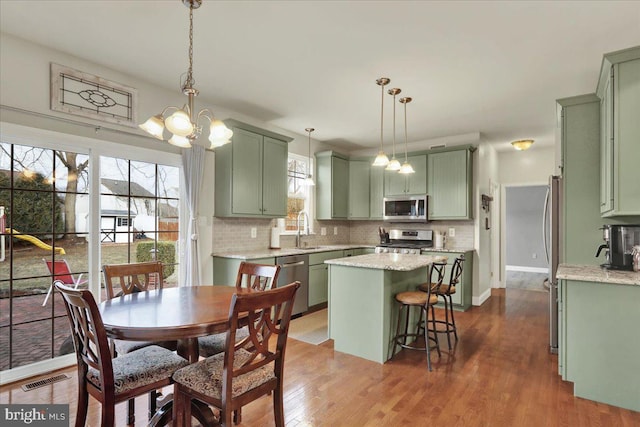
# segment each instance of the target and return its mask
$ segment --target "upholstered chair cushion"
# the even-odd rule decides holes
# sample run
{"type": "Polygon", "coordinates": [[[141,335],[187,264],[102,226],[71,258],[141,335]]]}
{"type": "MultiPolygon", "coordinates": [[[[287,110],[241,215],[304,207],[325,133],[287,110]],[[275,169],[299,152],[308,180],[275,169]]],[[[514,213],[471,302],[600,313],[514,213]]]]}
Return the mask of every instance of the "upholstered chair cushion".
{"type": "MultiPolygon", "coordinates": [[[[188,361],[169,350],[155,345],[151,345],[111,359],[114,373],[115,393],[117,395],[126,391],[159,381],[166,378],[170,378],[175,371],[188,365],[188,361]]],[[[97,387],[101,388],[101,381],[99,371],[90,367],[87,374],[87,379],[97,387]]]]}
{"type": "MultiPolygon", "coordinates": [[[[204,357],[208,357],[225,351],[226,337],[226,332],[222,333],[210,335],[198,338],[199,350],[199,354],[204,357]]],[[[241,328],[236,331],[236,340],[240,340],[245,338],[250,334],[247,326],[241,328]]]]}
{"type": "MultiPolygon", "coordinates": [[[[427,293],[419,291],[408,291],[399,293],[395,297],[397,301],[403,304],[410,305],[425,305],[427,302],[427,293]]],[[[430,295],[429,305],[437,304],[438,300],[437,295],[430,295]]]]}
{"type": "Polygon", "coordinates": [[[177,346],[176,341],[150,342],[142,341],[116,340],[113,341],[117,355],[121,355],[129,353],[133,351],[138,350],[144,347],[155,345],[171,350],[176,350],[177,346]]]}
{"type": "MultiPolygon", "coordinates": [[[[216,399],[221,399],[222,389],[222,378],[224,359],[225,353],[220,353],[190,365],[175,372],[173,376],[175,382],[179,383],[191,389],[216,399]]],[[[268,365],[239,376],[233,379],[232,388],[232,396],[236,397],[269,381],[276,378],[274,374],[272,366],[268,365]]],[[[236,369],[246,363],[251,354],[242,348],[235,351],[234,366],[236,369]]]]}

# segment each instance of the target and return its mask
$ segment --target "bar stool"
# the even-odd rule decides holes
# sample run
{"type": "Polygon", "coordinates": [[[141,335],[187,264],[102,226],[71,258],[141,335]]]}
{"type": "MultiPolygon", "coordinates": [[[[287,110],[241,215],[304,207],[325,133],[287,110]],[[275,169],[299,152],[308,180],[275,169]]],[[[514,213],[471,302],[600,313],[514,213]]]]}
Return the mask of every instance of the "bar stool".
{"type": "Polygon", "coordinates": [[[445,315],[445,320],[433,320],[434,325],[433,330],[434,334],[443,333],[447,333],[448,347],[450,351],[452,349],[451,340],[451,334],[453,334],[457,343],[458,339],[457,330],[456,326],[452,302],[452,295],[456,293],[456,285],[459,283],[463,269],[464,255],[460,255],[452,265],[450,279],[448,284],[442,283],[438,284],[433,282],[419,285],[418,289],[423,292],[434,294],[438,297],[442,297],[444,301],[445,315]],[[439,324],[444,326],[444,328],[436,329],[435,324],[439,324]],[[450,315],[451,320],[448,319],[450,315]]]}
{"type": "MultiPolygon", "coordinates": [[[[414,350],[425,350],[427,355],[428,371],[432,370],[430,357],[431,341],[435,344],[439,357],[441,356],[438,340],[437,333],[433,332],[433,337],[428,334],[436,329],[435,319],[434,306],[439,301],[437,295],[431,291],[431,287],[429,287],[428,292],[416,291],[407,291],[396,294],[395,299],[400,304],[399,308],[396,334],[394,338],[394,353],[398,345],[402,348],[414,350]],[[420,320],[424,314],[424,328],[419,327],[413,332],[409,332],[408,328],[411,311],[411,307],[415,307],[420,309],[420,320]],[[424,329],[424,347],[420,346],[412,345],[418,338],[422,336],[420,329],[424,329]],[[401,327],[403,316],[405,312],[404,332],[401,331],[401,327]],[[408,337],[414,337],[413,343],[407,344],[408,337]],[[431,318],[432,325],[431,329],[427,327],[431,318]],[[429,316],[429,308],[431,311],[431,316],[429,316]]],[[[432,263],[429,272],[430,283],[442,284],[446,263],[432,263]]]]}

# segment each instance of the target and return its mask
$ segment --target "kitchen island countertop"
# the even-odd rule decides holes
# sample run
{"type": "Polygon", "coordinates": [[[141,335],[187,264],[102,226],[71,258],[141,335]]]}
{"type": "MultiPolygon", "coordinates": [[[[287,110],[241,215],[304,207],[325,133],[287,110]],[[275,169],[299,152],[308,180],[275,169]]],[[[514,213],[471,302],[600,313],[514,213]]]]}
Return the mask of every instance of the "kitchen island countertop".
{"type": "Polygon", "coordinates": [[[633,285],[640,286],[640,272],[627,271],[621,270],[609,270],[596,265],[586,265],[564,264],[560,264],[556,274],[557,279],[591,282],[596,282],[606,284],[612,284],[633,285]]]}
{"type": "Polygon", "coordinates": [[[384,270],[397,271],[411,271],[428,266],[434,262],[446,262],[448,257],[424,255],[379,253],[381,254],[370,254],[334,259],[325,261],[326,264],[352,267],[384,270]]]}

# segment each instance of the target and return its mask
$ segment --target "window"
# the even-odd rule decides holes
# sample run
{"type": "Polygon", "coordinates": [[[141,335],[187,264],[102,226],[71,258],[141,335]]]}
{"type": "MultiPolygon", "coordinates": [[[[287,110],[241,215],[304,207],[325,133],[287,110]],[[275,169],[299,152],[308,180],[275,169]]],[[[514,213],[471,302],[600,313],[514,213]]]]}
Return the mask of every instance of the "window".
{"type": "Polygon", "coordinates": [[[127,156],[137,160],[106,156],[123,152],[120,145],[67,135],[62,138],[56,134],[3,125],[0,144],[0,254],[0,313],[4,316],[0,326],[0,371],[13,370],[7,378],[19,377],[27,371],[31,376],[66,364],[67,356],[58,360],[50,360],[74,352],[65,311],[59,293],[47,294],[54,279],[71,280],[68,284],[91,289],[99,300],[101,278],[100,267],[103,263],[123,263],[159,259],[165,263],[165,286],[177,286],[179,270],[178,238],[180,233],[180,156],[163,152],[161,164],[157,162],[158,152],[128,147],[127,156]],[[99,182],[99,190],[94,192],[90,182],[99,182]],[[99,238],[91,239],[94,232],[99,238]],[[31,364],[46,361],[36,366],[31,364]]]}
{"type": "MultiPolygon", "coordinates": [[[[288,190],[287,215],[284,228],[285,231],[297,231],[297,217],[299,212],[304,211],[308,213],[309,218],[313,218],[312,205],[312,188],[305,184],[305,179],[313,167],[308,157],[297,155],[289,152],[288,159],[288,190]]],[[[309,226],[312,227],[312,220],[309,226]]]]}

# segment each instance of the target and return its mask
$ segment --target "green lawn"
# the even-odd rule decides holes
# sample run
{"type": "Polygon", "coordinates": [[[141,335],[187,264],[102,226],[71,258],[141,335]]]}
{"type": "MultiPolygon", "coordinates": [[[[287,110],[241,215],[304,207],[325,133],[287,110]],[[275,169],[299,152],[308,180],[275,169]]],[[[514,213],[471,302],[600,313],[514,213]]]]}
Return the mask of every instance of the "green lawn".
{"type": "MultiPolygon", "coordinates": [[[[8,246],[6,249],[5,260],[0,262],[0,298],[6,298],[9,293],[9,281],[11,268],[13,272],[13,296],[20,295],[46,293],[51,283],[50,273],[43,259],[51,259],[51,251],[39,248],[33,245],[25,243],[14,244],[13,259],[10,260],[8,246]]],[[[86,278],[88,267],[88,244],[83,238],[77,239],[63,239],[56,242],[56,246],[64,248],[66,254],[62,255],[55,254],[57,259],[63,258],[67,261],[76,278],[82,272],[86,278]]],[[[101,248],[101,264],[114,264],[136,262],[136,247],[140,241],[136,240],[132,243],[102,243],[101,248]]],[[[164,280],[169,284],[177,281],[177,268],[175,273],[164,280]]]]}

